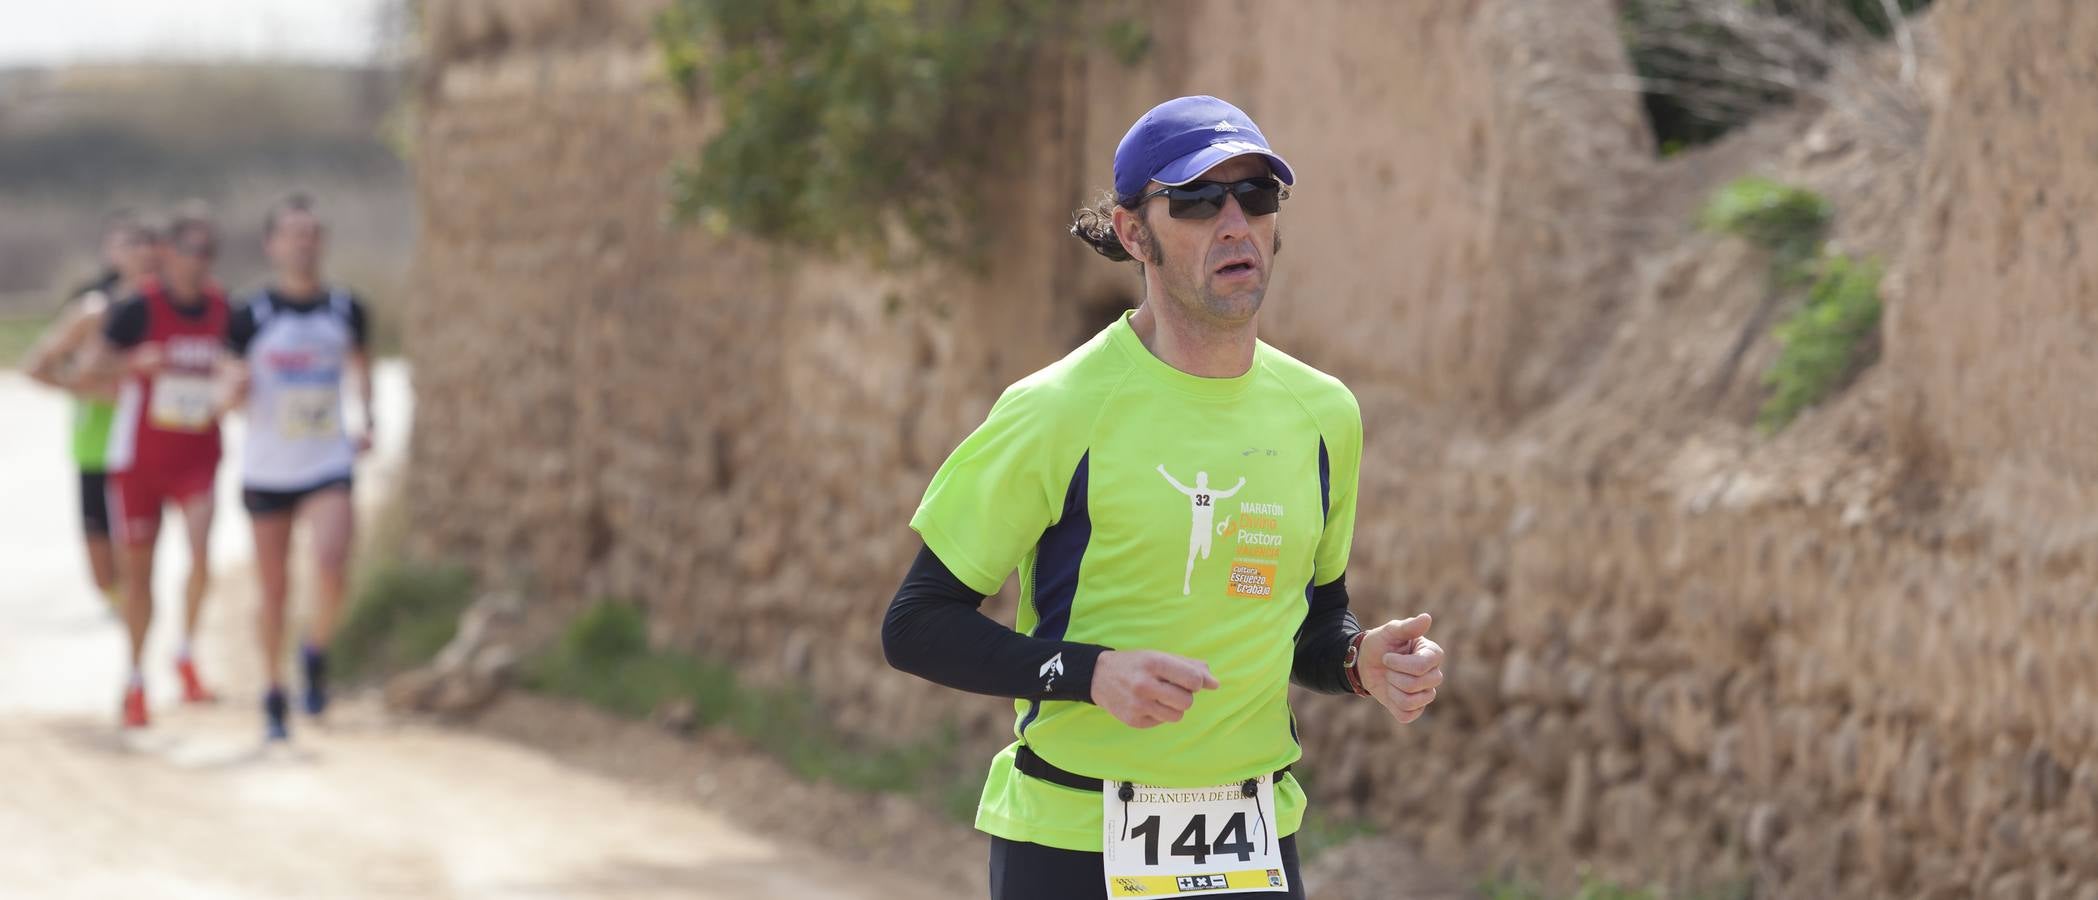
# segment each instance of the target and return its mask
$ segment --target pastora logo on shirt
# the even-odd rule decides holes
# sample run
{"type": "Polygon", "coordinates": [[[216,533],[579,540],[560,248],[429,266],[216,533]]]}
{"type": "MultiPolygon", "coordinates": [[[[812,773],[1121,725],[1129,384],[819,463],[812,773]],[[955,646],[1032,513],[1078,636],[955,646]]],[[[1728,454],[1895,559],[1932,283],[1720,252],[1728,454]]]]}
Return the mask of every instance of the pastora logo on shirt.
{"type": "Polygon", "coordinates": [[[1274,596],[1277,572],[1283,540],[1280,530],[1285,508],[1281,504],[1241,502],[1235,521],[1229,519],[1219,530],[1230,529],[1237,537],[1227,591],[1233,596],[1251,599],[1268,599],[1274,596]]]}

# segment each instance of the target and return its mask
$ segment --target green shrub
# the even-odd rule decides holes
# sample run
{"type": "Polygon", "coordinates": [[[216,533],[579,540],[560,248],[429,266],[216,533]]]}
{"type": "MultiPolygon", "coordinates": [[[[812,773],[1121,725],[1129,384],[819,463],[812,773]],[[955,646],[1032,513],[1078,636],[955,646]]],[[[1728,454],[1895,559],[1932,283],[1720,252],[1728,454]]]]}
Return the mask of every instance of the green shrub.
{"type": "Polygon", "coordinates": [[[602,664],[617,664],[645,655],[648,649],[645,618],[637,607],[620,603],[602,602],[588,610],[574,621],[562,637],[561,651],[576,660],[602,664]]]}
{"type": "MultiPolygon", "coordinates": [[[[1038,52],[1058,46],[1070,13],[1051,0],[677,0],[661,15],[656,32],[670,78],[718,109],[721,129],[708,140],[696,161],[673,172],[673,211],[681,221],[699,221],[777,242],[825,250],[858,249],[885,259],[899,248],[899,232],[923,249],[969,258],[969,224],[997,198],[983,191],[979,179],[1013,154],[1020,132],[1013,122],[1031,113],[1028,71],[1038,52]]],[[[1138,32],[1122,30],[1123,52],[1142,52],[1138,32]]]]}
{"type": "Polygon", "coordinates": [[[1151,33],[1142,21],[1130,17],[1110,21],[1101,26],[1098,32],[1098,40],[1107,47],[1112,55],[1125,66],[1135,66],[1147,56],[1152,46],[1153,39],[1151,33]]]}
{"type": "Polygon", "coordinates": [[[577,699],[629,718],[645,718],[666,700],[679,697],[690,699],[703,722],[722,715],[734,693],[734,674],[722,667],[705,665],[697,660],[649,651],[645,616],[633,605],[607,601],[589,608],[572,622],[552,648],[534,656],[524,667],[525,684],[536,690],[577,699]]]}
{"type": "Polygon", "coordinates": [[[331,663],[343,678],[352,680],[382,676],[428,662],[453,638],[460,617],[473,599],[474,578],[461,567],[394,562],[377,564],[360,573],[351,604],[332,644],[331,663]]]}
{"type": "Polygon", "coordinates": [[[1870,361],[1868,352],[1881,315],[1878,287],[1883,271],[1877,263],[1833,255],[1824,261],[1803,306],[1774,330],[1783,348],[1763,380],[1773,391],[1759,413],[1759,425],[1768,433],[1782,428],[1802,412],[1847,384],[1870,361]]]}
{"type": "MultiPolygon", "coordinates": [[[[1758,413],[1758,426],[1767,434],[1781,429],[1802,412],[1845,386],[1869,363],[1881,309],[1877,291],[1882,269],[1876,264],[1823,253],[1824,240],[1832,215],[1831,204],[1814,192],[1760,177],[1743,177],[1721,188],[1707,203],[1700,218],[1705,228],[1746,238],[1771,252],[1770,295],[1764,310],[1795,291],[1806,290],[1806,301],[1773,331],[1783,348],[1762,380],[1772,392],[1758,413]]],[[[1766,312],[1759,312],[1754,321],[1761,322],[1766,312]]]]}
{"type": "Polygon", "coordinates": [[[1819,251],[1833,214],[1830,204],[1816,192],[1751,175],[1731,182],[1716,192],[1703,209],[1701,220],[1706,228],[1743,237],[1773,253],[1773,275],[1779,286],[1796,286],[1819,251]]]}
{"type": "Polygon", "coordinates": [[[801,778],[828,781],[856,790],[916,793],[964,821],[973,813],[982,784],[982,769],[962,764],[955,758],[960,735],[950,726],[922,740],[902,745],[880,745],[839,732],[819,704],[805,691],[790,687],[756,687],[743,684],[732,667],[688,654],[648,648],[646,618],[638,606],[604,600],[579,616],[553,646],[525,661],[524,685],[540,692],[577,699],[628,718],[645,718],[669,701],[690,700],[699,725],[727,727],[780,760],[801,778]]]}

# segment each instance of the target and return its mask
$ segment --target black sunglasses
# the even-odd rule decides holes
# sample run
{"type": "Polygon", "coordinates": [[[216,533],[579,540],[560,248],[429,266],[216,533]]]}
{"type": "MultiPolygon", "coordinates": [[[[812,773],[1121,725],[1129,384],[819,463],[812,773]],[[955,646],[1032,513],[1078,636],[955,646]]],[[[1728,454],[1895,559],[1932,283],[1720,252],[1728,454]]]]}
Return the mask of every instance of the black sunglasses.
{"type": "Polygon", "coordinates": [[[1169,201],[1168,216],[1178,219],[1208,219],[1220,213],[1227,195],[1235,195],[1244,213],[1249,217],[1270,215],[1277,212],[1281,201],[1287,197],[1286,189],[1275,177],[1261,176],[1233,182],[1197,181],[1183,185],[1163,188],[1140,196],[1139,202],[1164,195],[1169,201]]]}

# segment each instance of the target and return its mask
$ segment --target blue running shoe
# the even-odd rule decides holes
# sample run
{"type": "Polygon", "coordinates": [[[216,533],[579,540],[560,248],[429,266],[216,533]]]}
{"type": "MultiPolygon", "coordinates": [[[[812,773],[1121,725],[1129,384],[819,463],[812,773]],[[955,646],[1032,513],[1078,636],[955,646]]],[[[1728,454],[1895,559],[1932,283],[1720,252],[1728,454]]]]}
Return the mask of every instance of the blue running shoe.
{"type": "Polygon", "coordinates": [[[302,666],[305,678],[304,708],[309,715],[319,717],[325,710],[328,702],[327,685],[327,659],[325,650],[309,645],[303,645],[301,651],[302,666]]]}
{"type": "Polygon", "coordinates": [[[282,690],[273,687],[266,694],[264,701],[267,737],[271,742],[288,741],[288,703],[282,690]]]}

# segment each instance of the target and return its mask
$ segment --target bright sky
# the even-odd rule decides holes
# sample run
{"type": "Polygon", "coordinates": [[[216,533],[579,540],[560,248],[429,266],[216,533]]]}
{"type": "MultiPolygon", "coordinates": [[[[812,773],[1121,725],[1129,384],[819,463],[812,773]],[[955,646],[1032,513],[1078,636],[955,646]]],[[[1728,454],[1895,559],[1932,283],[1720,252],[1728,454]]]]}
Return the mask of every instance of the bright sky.
{"type": "Polygon", "coordinates": [[[338,63],[371,63],[378,42],[380,10],[389,0],[0,0],[7,9],[5,25],[0,27],[0,67],[59,64],[82,61],[183,60],[285,60],[338,63]]]}

